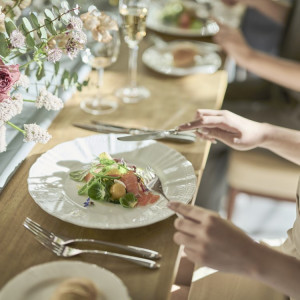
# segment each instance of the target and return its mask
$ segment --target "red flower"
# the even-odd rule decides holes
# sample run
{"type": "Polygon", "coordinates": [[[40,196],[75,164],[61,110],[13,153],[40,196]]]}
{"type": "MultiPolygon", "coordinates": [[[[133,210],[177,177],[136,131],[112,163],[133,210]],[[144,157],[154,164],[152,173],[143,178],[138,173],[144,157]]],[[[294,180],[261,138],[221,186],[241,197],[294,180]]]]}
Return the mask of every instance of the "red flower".
{"type": "Polygon", "coordinates": [[[1,59],[0,60],[0,101],[1,103],[4,99],[8,98],[8,93],[13,85],[19,79],[20,75],[19,69],[19,65],[5,65],[1,59]]]}

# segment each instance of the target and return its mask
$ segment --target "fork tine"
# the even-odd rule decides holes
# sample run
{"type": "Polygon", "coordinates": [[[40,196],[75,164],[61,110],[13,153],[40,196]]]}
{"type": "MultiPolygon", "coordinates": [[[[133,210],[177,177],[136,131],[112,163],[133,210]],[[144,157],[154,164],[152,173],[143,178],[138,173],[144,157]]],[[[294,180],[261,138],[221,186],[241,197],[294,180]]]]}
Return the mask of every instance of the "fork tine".
{"type": "Polygon", "coordinates": [[[31,225],[35,227],[37,229],[45,233],[46,235],[51,236],[52,234],[52,233],[45,229],[39,224],[32,220],[28,217],[26,217],[24,224],[26,221],[26,223],[31,225]]]}
{"type": "Polygon", "coordinates": [[[51,236],[50,236],[46,234],[38,228],[37,229],[34,225],[23,222],[25,223],[23,224],[25,228],[26,228],[32,233],[36,236],[38,235],[40,236],[44,236],[46,238],[51,239],[51,236]]]}

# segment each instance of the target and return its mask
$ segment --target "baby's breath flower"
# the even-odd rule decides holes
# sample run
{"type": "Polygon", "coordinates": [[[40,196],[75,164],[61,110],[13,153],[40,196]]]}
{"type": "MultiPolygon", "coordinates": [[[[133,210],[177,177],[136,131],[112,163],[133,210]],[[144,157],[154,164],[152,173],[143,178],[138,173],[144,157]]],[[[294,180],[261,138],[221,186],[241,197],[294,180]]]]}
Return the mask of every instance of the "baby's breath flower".
{"type": "Polygon", "coordinates": [[[24,131],[25,129],[24,140],[25,142],[29,142],[31,141],[40,143],[45,144],[49,141],[52,137],[46,130],[37,125],[38,124],[32,123],[34,124],[24,124],[24,131]]]}
{"type": "Polygon", "coordinates": [[[65,47],[66,49],[66,51],[70,59],[71,59],[75,58],[78,54],[79,51],[83,49],[87,39],[85,34],[83,32],[73,31],[72,36],[68,40],[65,47]]]}
{"type": "Polygon", "coordinates": [[[82,31],[74,30],[72,33],[72,38],[76,41],[81,44],[86,44],[87,40],[87,38],[86,34],[82,31]]]}
{"type": "Polygon", "coordinates": [[[1,102],[0,103],[0,121],[6,122],[10,120],[13,117],[21,113],[23,106],[23,99],[21,94],[15,94],[10,98],[5,99],[1,102]]]}
{"type": "Polygon", "coordinates": [[[54,63],[60,60],[62,56],[62,50],[58,48],[56,48],[49,50],[47,53],[47,60],[53,63],[54,63]]]}
{"type": "Polygon", "coordinates": [[[43,87],[40,91],[38,98],[36,100],[35,104],[37,108],[41,108],[44,107],[48,110],[58,110],[62,108],[63,107],[63,103],[62,100],[51,93],[47,91],[45,87],[43,87]]]}
{"type": "Polygon", "coordinates": [[[14,84],[18,87],[22,87],[26,89],[29,87],[30,83],[30,82],[29,78],[25,75],[21,73],[20,74],[19,80],[14,84]]]}
{"type": "Polygon", "coordinates": [[[25,38],[23,34],[17,29],[13,31],[12,32],[10,35],[10,39],[11,45],[15,48],[20,48],[24,46],[25,44],[25,38]]]}
{"type": "Polygon", "coordinates": [[[3,121],[0,121],[0,153],[6,151],[6,127],[3,121]]]}
{"type": "Polygon", "coordinates": [[[71,16],[69,20],[69,25],[68,23],[67,28],[70,30],[74,30],[81,31],[83,26],[83,22],[82,21],[79,17],[73,16],[71,16]]]}

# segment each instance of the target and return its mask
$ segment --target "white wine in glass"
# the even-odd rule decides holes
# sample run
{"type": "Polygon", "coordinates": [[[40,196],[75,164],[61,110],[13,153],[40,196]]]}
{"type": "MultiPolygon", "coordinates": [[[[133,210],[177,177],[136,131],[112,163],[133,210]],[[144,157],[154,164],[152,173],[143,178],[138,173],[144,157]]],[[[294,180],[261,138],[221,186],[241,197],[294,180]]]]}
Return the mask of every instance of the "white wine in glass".
{"type": "Polygon", "coordinates": [[[135,103],[150,96],[149,90],[144,87],[137,85],[137,58],[139,46],[139,42],[145,37],[146,33],[146,19],[148,11],[149,0],[119,0],[119,11],[122,18],[122,23],[124,39],[128,46],[130,51],[129,64],[129,71],[130,81],[129,86],[127,86],[118,90],[117,91],[116,95],[120,98],[126,103],[135,103]]]}

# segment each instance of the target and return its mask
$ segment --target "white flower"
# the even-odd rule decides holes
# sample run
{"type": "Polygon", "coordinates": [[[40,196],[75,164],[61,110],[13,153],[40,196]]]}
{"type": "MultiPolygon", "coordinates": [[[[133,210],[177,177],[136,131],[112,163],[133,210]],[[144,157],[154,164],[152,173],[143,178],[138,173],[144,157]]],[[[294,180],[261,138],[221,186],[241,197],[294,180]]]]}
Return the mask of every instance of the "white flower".
{"type": "Polygon", "coordinates": [[[47,53],[47,60],[53,63],[54,63],[60,60],[62,56],[62,50],[58,48],[56,48],[49,50],[47,53]]]}
{"type": "Polygon", "coordinates": [[[111,37],[110,31],[118,31],[118,25],[116,21],[109,16],[103,13],[100,13],[96,8],[92,6],[88,11],[87,13],[81,15],[81,18],[83,22],[84,28],[91,31],[92,33],[93,38],[99,42],[107,43],[111,41],[112,39],[112,35],[111,37]]]}
{"type": "Polygon", "coordinates": [[[47,91],[45,87],[43,87],[40,91],[38,98],[36,100],[35,104],[37,108],[41,108],[44,107],[48,110],[58,110],[62,108],[63,107],[63,103],[62,100],[51,93],[47,91]]]}
{"type": "Polygon", "coordinates": [[[13,31],[12,32],[10,35],[10,39],[11,45],[15,48],[22,48],[25,44],[25,36],[17,29],[13,31]]]}
{"type": "Polygon", "coordinates": [[[78,4],[77,3],[74,9],[74,14],[77,15],[79,14],[80,10],[80,8],[78,4]]]}
{"type": "Polygon", "coordinates": [[[81,31],[83,26],[83,22],[82,21],[79,17],[73,16],[69,18],[69,25],[68,23],[67,28],[70,30],[74,30],[81,31]]]}
{"type": "Polygon", "coordinates": [[[82,31],[79,31],[75,30],[72,32],[72,36],[75,41],[81,44],[86,44],[87,40],[87,38],[86,34],[82,31]]]}
{"type": "Polygon", "coordinates": [[[23,106],[23,99],[21,94],[15,94],[10,98],[5,99],[1,102],[0,103],[0,121],[6,122],[10,120],[13,117],[21,113],[23,106]]]}
{"type": "Polygon", "coordinates": [[[19,80],[14,84],[18,87],[22,87],[26,89],[29,87],[30,83],[30,82],[29,78],[25,75],[21,73],[20,74],[19,80]]]}
{"type": "Polygon", "coordinates": [[[47,131],[36,124],[24,124],[25,135],[24,140],[26,142],[27,142],[31,141],[40,143],[45,144],[49,141],[52,137],[47,131]]]}
{"type": "Polygon", "coordinates": [[[0,121],[0,153],[6,151],[6,127],[3,121],[0,121]]]}

